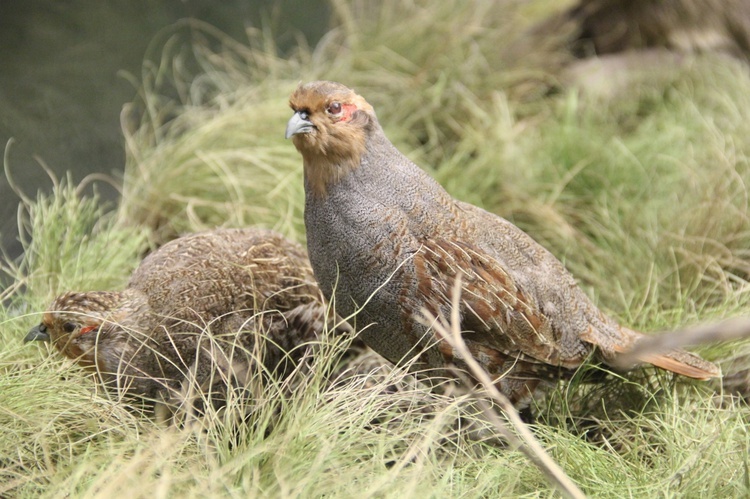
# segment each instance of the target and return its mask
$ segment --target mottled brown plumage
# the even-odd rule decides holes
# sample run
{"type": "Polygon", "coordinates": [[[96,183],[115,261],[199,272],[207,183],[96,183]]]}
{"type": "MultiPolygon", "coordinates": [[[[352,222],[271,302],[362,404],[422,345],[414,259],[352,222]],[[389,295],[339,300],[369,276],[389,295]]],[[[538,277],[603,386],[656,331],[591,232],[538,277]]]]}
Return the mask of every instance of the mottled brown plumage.
{"type": "Polygon", "coordinates": [[[108,387],[116,392],[156,400],[176,401],[187,388],[221,400],[228,386],[240,386],[263,370],[284,374],[303,353],[305,343],[315,339],[326,326],[327,312],[313,277],[304,248],[273,232],[257,229],[224,229],[189,235],[169,242],[145,258],[133,274],[125,291],[98,291],[64,294],[55,299],[40,324],[29,333],[27,340],[50,340],[60,353],[95,372],[108,387]]]}
{"type": "MultiPolygon", "coordinates": [[[[286,131],[303,157],[306,196],[305,219],[310,260],[323,293],[344,317],[355,313],[361,339],[386,358],[396,363],[421,351],[417,368],[432,368],[436,374],[449,375],[445,368],[451,364],[464,365],[453,349],[422,322],[424,309],[434,316],[450,317],[452,288],[460,278],[461,288],[460,314],[463,337],[470,351],[497,381],[498,387],[520,407],[526,404],[539,386],[569,373],[595,352],[605,363],[632,346],[642,335],[619,325],[592,304],[557,258],[508,221],[474,206],[453,199],[439,184],[405,157],[387,140],[370,105],[346,86],[332,82],[314,82],[299,86],[289,99],[294,112],[286,131]]],[[[697,356],[681,350],[664,355],[653,355],[639,359],[687,376],[702,379],[718,375],[718,368],[697,356]]]]}

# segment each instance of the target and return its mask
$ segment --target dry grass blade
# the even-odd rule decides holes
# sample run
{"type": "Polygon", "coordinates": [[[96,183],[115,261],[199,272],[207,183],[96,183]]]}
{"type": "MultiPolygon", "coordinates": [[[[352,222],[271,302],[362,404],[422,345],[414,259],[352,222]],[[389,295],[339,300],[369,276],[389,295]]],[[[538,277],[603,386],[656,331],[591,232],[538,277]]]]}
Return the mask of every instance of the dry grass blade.
{"type": "Polygon", "coordinates": [[[614,363],[618,368],[631,368],[638,363],[638,359],[648,354],[659,354],[687,346],[710,343],[734,341],[750,337],[750,317],[739,317],[723,321],[699,325],[658,334],[644,338],[637,342],[633,348],[616,359],[614,363]]]}
{"type": "Polygon", "coordinates": [[[504,436],[535,464],[550,482],[568,498],[585,498],[584,494],[578,487],[546,452],[536,439],[527,426],[521,419],[519,414],[508,398],[497,389],[489,375],[472,356],[461,335],[459,315],[459,307],[461,288],[461,280],[459,275],[452,292],[452,306],[451,319],[449,324],[442,318],[438,319],[426,310],[422,311],[427,323],[431,325],[437,334],[451,346],[468,366],[472,376],[480,383],[486,392],[502,409],[514,431],[509,430],[499,416],[472,387],[468,387],[471,392],[475,394],[478,404],[488,421],[504,436]]]}

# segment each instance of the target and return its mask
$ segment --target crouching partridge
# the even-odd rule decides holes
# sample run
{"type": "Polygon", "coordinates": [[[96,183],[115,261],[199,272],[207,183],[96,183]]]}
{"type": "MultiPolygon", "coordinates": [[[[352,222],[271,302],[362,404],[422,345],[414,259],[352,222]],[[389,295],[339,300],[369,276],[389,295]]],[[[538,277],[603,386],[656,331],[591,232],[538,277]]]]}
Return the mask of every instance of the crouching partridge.
{"type": "MultiPolygon", "coordinates": [[[[449,344],[423,323],[423,309],[435,316],[450,317],[452,288],[461,278],[460,315],[462,335],[471,353],[495,379],[496,384],[519,408],[526,405],[545,379],[564,376],[582,364],[593,351],[605,364],[630,347],[643,335],[622,326],[601,312],[578,286],[573,278],[553,255],[508,221],[477,207],[452,198],[437,182],[398,151],[384,134],[372,106],[352,90],[337,82],[318,81],[300,85],[289,98],[293,113],[285,132],[302,156],[306,197],[305,216],[308,251],[314,273],[325,297],[333,302],[340,316],[354,315],[362,339],[380,354],[395,363],[419,353],[416,369],[433,369],[437,375],[449,376],[448,365],[465,366],[449,344]]],[[[718,376],[718,367],[693,354],[680,350],[659,355],[651,353],[638,360],[693,378],[702,379],[718,376]]]]}
{"type": "Polygon", "coordinates": [[[327,325],[328,315],[313,277],[304,248],[271,231],[256,229],[224,229],[189,235],[169,242],[145,258],[132,275],[124,291],[69,292],[57,297],[43,316],[42,322],[28,333],[24,341],[50,341],[60,353],[94,372],[102,383],[115,393],[159,401],[175,401],[190,387],[211,398],[211,403],[222,404],[228,388],[241,385],[260,371],[284,373],[303,355],[305,343],[315,339],[327,325]]]}

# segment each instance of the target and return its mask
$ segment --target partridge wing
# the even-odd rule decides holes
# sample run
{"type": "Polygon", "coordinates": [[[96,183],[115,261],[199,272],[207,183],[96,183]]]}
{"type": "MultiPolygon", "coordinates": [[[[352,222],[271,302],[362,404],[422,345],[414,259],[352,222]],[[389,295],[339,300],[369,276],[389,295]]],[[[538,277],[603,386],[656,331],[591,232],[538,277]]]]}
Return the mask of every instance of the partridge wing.
{"type": "Polygon", "coordinates": [[[527,361],[566,367],[576,367],[589,353],[582,343],[574,355],[561,351],[561,334],[556,328],[553,320],[544,311],[533,294],[522,288],[514,277],[502,267],[499,261],[471,244],[452,240],[432,239],[424,241],[414,260],[418,281],[418,293],[422,302],[434,313],[448,313],[451,301],[451,294],[457,280],[461,279],[460,316],[465,339],[486,356],[492,351],[501,356],[527,361]]]}

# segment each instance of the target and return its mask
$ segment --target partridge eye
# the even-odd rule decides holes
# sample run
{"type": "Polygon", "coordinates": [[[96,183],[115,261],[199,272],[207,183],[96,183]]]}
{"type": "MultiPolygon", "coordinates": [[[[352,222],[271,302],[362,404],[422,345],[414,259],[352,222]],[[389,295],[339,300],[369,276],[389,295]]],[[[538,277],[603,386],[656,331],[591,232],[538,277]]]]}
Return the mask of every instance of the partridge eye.
{"type": "Polygon", "coordinates": [[[336,115],[340,113],[342,109],[341,103],[337,102],[333,102],[328,106],[327,111],[329,114],[336,115]]]}
{"type": "Polygon", "coordinates": [[[67,322],[63,324],[63,329],[66,333],[70,333],[74,331],[76,328],[77,327],[76,324],[69,322],[67,322]]]}

